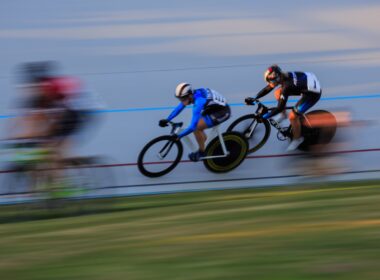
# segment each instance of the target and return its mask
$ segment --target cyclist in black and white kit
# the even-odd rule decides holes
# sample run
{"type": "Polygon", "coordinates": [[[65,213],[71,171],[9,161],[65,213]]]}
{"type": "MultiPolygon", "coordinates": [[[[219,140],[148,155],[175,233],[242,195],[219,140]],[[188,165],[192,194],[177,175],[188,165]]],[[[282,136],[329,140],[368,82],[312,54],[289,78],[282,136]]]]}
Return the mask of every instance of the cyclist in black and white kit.
{"type": "Polygon", "coordinates": [[[289,96],[301,96],[301,99],[298,101],[289,115],[289,119],[292,126],[293,134],[293,140],[289,145],[287,150],[290,151],[294,150],[305,140],[301,135],[301,125],[299,116],[303,114],[318,102],[321,96],[322,90],[319,82],[315,74],[308,72],[283,72],[278,65],[272,65],[265,71],[264,78],[268,85],[258,93],[255,98],[249,97],[244,100],[248,104],[253,103],[255,99],[258,99],[265,96],[275,88],[278,87],[278,102],[277,107],[271,108],[261,116],[262,118],[267,119],[272,117],[280,113],[285,114],[284,110],[289,96]]]}
{"type": "Polygon", "coordinates": [[[164,127],[170,121],[180,114],[185,107],[193,103],[193,116],[190,125],[175,137],[178,139],[183,137],[193,132],[199,146],[199,150],[191,153],[189,155],[190,160],[197,161],[204,157],[205,145],[207,137],[203,130],[209,128],[210,128],[219,124],[227,120],[230,116],[230,108],[225,98],[215,90],[207,88],[201,88],[193,89],[190,83],[180,83],[176,88],[175,96],[181,101],[178,105],[167,118],[159,121],[159,126],[164,127]]]}

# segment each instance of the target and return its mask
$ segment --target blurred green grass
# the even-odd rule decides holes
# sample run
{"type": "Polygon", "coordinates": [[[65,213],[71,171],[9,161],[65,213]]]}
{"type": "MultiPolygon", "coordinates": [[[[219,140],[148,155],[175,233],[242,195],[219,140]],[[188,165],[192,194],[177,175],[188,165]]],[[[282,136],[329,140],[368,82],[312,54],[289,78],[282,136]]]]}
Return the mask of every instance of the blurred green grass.
{"type": "Polygon", "coordinates": [[[292,279],[380,279],[380,182],[355,182],[350,183],[307,185],[302,186],[187,193],[73,202],[50,209],[37,205],[0,206],[0,279],[292,279]]]}

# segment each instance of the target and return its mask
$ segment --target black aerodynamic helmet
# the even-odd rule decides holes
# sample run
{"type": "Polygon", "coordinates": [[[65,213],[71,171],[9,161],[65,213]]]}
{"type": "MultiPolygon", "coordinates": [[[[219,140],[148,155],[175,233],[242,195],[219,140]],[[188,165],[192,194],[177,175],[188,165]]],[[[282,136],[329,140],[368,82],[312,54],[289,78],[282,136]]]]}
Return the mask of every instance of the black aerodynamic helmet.
{"type": "Polygon", "coordinates": [[[278,65],[274,64],[275,65],[272,65],[265,71],[264,76],[265,81],[270,84],[277,84],[280,82],[281,78],[282,71],[280,67],[278,65]]]}

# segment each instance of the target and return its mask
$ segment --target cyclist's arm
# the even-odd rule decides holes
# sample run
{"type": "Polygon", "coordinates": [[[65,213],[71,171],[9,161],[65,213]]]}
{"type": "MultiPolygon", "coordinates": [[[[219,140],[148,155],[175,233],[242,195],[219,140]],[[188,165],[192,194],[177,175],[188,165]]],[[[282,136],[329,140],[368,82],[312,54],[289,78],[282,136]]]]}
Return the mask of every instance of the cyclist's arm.
{"type": "Polygon", "coordinates": [[[277,107],[271,108],[270,107],[270,111],[262,116],[265,119],[267,119],[281,112],[285,109],[288,98],[287,90],[288,89],[284,88],[283,89],[277,104],[277,107]]]}
{"type": "Polygon", "coordinates": [[[185,107],[185,105],[183,105],[182,101],[171,113],[167,118],[168,121],[170,121],[176,117],[185,107]]]}
{"type": "Polygon", "coordinates": [[[273,90],[273,87],[269,85],[268,85],[262,89],[256,96],[256,97],[254,98],[259,99],[265,96],[273,90]]]}
{"type": "Polygon", "coordinates": [[[10,138],[29,138],[42,137],[46,136],[50,122],[49,121],[49,116],[42,110],[31,110],[28,112],[26,112],[16,118],[14,123],[12,124],[12,128],[10,132],[10,138]]]}
{"type": "Polygon", "coordinates": [[[193,114],[191,122],[189,126],[178,135],[179,138],[183,137],[191,133],[195,130],[202,115],[201,114],[205,104],[206,104],[207,100],[204,98],[198,98],[195,102],[193,109],[193,114]]]}

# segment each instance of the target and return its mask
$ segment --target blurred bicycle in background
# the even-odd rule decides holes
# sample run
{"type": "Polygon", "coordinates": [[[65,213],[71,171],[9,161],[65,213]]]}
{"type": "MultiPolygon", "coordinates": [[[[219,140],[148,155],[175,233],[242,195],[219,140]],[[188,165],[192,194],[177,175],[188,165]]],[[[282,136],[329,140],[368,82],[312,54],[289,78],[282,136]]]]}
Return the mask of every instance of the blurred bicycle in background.
{"type": "Polygon", "coordinates": [[[1,173],[0,195],[8,197],[28,197],[32,199],[64,199],[93,196],[97,190],[112,186],[115,182],[114,174],[110,168],[103,168],[111,163],[105,157],[99,156],[87,156],[63,158],[65,159],[57,166],[53,149],[47,145],[46,141],[41,140],[21,139],[5,141],[1,144],[1,154],[4,162],[1,173]]]}

